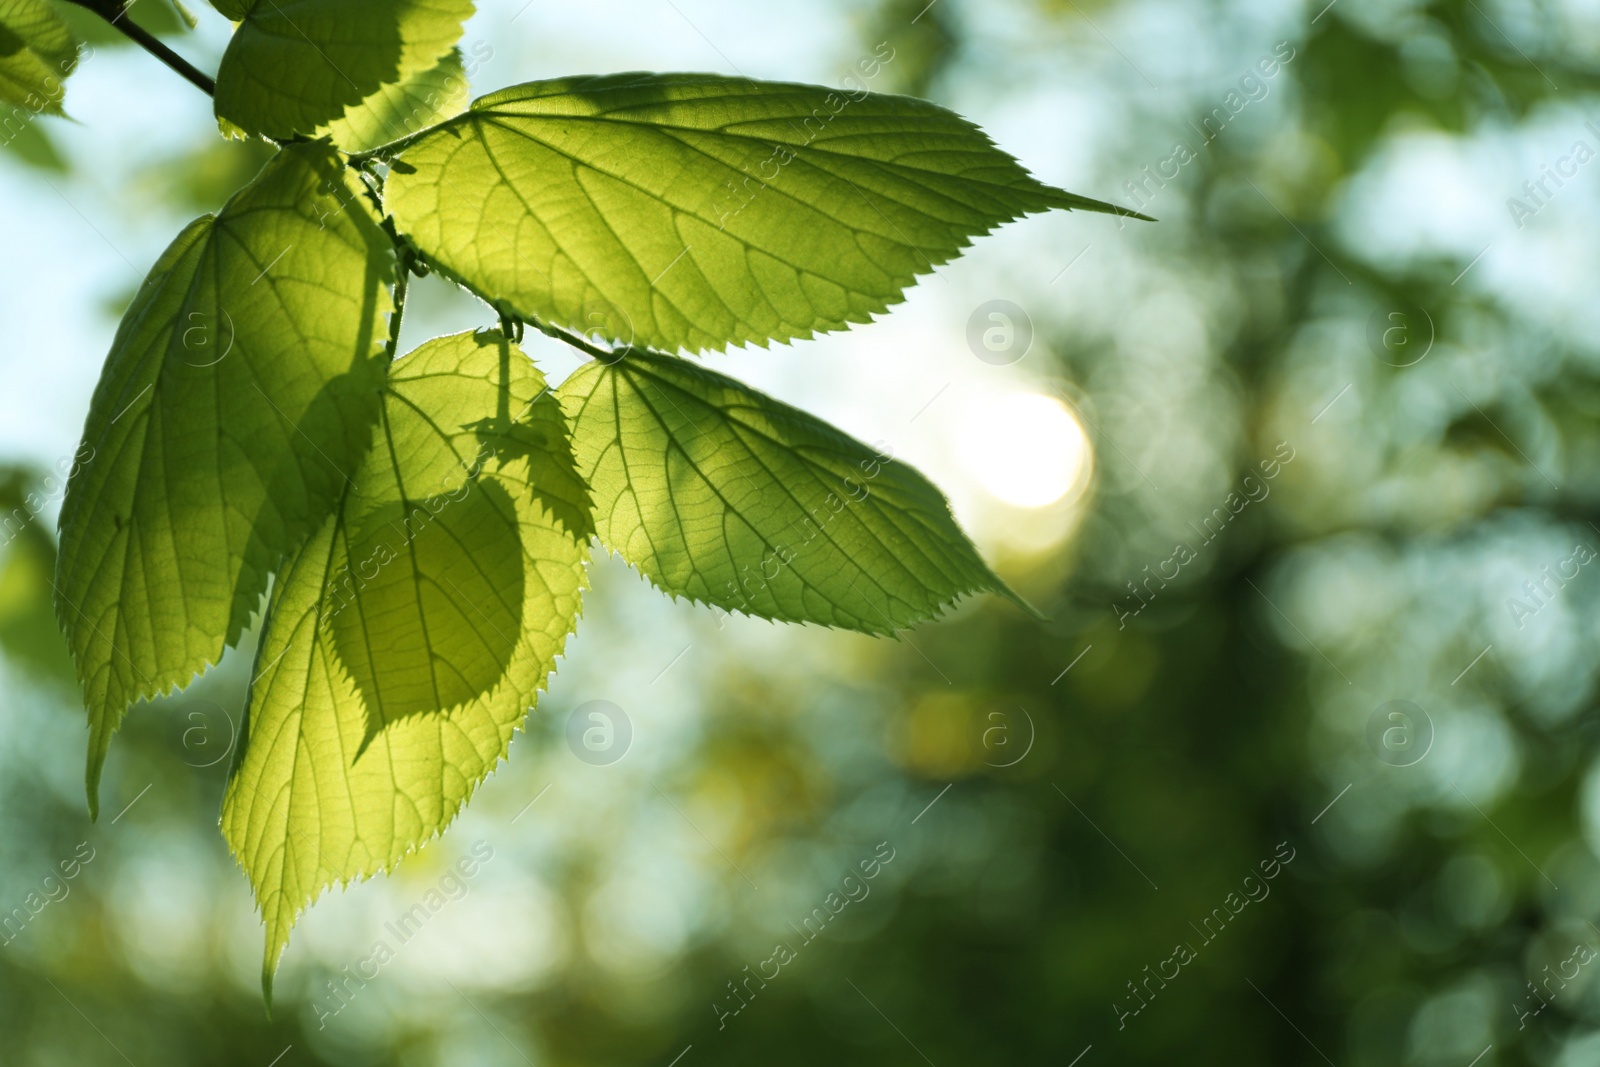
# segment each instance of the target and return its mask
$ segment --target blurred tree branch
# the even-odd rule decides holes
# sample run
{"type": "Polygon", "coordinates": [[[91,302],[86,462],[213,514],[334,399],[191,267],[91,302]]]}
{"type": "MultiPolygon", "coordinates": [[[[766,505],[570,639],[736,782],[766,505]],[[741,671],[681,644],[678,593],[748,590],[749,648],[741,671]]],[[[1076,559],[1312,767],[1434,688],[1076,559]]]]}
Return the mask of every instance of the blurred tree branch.
{"type": "Polygon", "coordinates": [[[125,17],[132,5],[118,0],[65,0],[67,2],[86,9],[100,16],[114,28],[142,47],[174,71],[208,94],[215,96],[215,80],[189,63],[148,31],[125,17]]]}

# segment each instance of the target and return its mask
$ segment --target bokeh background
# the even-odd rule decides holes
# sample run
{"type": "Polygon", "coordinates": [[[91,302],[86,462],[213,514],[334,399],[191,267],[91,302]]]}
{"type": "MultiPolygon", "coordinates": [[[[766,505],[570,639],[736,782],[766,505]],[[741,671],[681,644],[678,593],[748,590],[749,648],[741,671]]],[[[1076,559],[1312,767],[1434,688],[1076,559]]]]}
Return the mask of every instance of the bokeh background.
{"type": "MultiPolygon", "coordinates": [[[[938,481],[996,568],[1051,617],[1042,625],[993,598],[891,641],[716,615],[661,597],[617,560],[600,561],[577,639],[513,753],[447,835],[387,877],[325,897],[295,930],[268,1017],[257,985],[262,928],[215,825],[250,645],[182,693],[131,714],[110,757],[100,823],[88,823],[81,786],[86,727],[49,607],[55,511],[102,358],[141,275],[184,221],[219,204],[262,163],[264,148],[219,140],[206,98],[141,52],[74,14],[94,51],[68,85],[69,121],[39,119],[0,150],[0,516],[16,516],[0,539],[0,913],[51,897],[0,945],[0,1065],[639,1065],[881,1063],[1590,1065],[1600,1063],[1600,719],[1600,527],[1600,8],[1573,0],[1314,0],[1308,5],[1235,0],[814,0],[769,6],[718,0],[485,0],[465,31],[479,93],[536,77],[632,69],[708,70],[837,85],[875,55],[874,89],[926,95],[975,119],[1046,181],[1148,210],[1157,224],[1062,212],[1009,225],[924,282],[891,316],[847,334],[709,361],[904,457],[938,481]],[[429,917],[403,944],[387,926],[421,902],[429,917]],[[488,856],[465,882],[447,875],[467,855],[488,856]],[[801,922],[832,915],[813,941],[801,922]]],[[[138,0],[131,16],[213,70],[229,28],[208,6],[189,30],[168,0],[138,0]]],[[[406,343],[494,317],[432,278],[414,288],[406,343]]],[[[558,379],[577,361],[530,333],[530,351],[558,379]]]]}

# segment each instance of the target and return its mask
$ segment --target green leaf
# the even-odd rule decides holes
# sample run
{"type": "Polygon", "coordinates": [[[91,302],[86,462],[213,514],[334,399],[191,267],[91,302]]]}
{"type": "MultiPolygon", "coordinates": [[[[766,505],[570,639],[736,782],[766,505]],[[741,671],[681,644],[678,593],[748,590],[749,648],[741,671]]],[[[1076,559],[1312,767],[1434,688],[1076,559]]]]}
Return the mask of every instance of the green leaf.
{"type": "Polygon", "coordinates": [[[74,655],[92,723],[86,783],[93,812],[105,752],[128,704],[183,686],[237,640],[281,560],[321,525],[365,451],[377,413],[395,253],[347,171],[325,144],[286,147],[216,215],[193,221],[160,258],[124,316],[91,403],[83,441],[91,456],[71,479],[62,510],[56,610],[74,655]]]}
{"type": "Polygon", "coordinates": [[[69,689],[75,684],[71,658],[51,610],[56,552],[55,538],[40,514],[49,508],[62,491],[69,465],[78,462],[76,456],[64,460],[41,480],[34,471],[0,464],[0,652],[36,679],[69,689]]]}
{"type": "Polygon", "coordinates": [[[17,128],[0,118],[0,148],[27,165],[41,170],[64,174],[70,169],[68,161],[63,157],[49,133],[41,128],[41,124],[30,122],[17,128]]]}
{"type": "Polygon", "coordinates": [[[198,17],[186,6],[179,0],[170,0],[172,11],[182,26],[189,31],[195,30],[198,25],[198,17]]]}
{"type": "Polygon", "coordinates": [[[399,85],[437,66],[460,38],[463,21],[473,13],[472,0],[389,0],[383,3],[356,3],[349,0],[231,0],[218,9],[232,17],[237,11],[241,21],[218,67],[214,111],[225,128],[280,139],[313,135],[388,86],[399,85]]]}
{"type": "Polygon", "coordinates": [[[76,39],[86,46],[84,51],[97,53],[102,48],[119,49],[137,49],[141,46],[121,30],[122,25],[130,23],[160,38],[172,37],[188,33],[195,28],[196,20],[193,14],[177,0],[139,0],[126,6],[115,25],[89,9],[67,0],[54,6],[76,39]]]}
{"type": "Polygon", "coordinates": [[[242,754],[223,800],[222,830],[253,885],[267,926],[263,982],[267,988],[296,916],[327,887],[384,871],[441,831],[503,756],[578,620],[591,530],[587,497],[574,469],[560,406],[530,362],[498,333],[466,334],[432,340],[393,365],[375,444],[336,511],[275,585],[251,693],[242,754]]]}
{"type": "Polygon", "coordinates": [[[348,152],[362,152],[402,139],[463,111],[468,102],[469,88],[459,49],[452,49],[436,66],[418,73],[400,84],[385,86],[363,101],[349,108],[344,115],[324,128],[336,145],[348,152]]]}
{"type": "Polygon", "coordinates": [[[1121,209],[1040,184],[971,123],[924,100],[862,93],[859,100],[824,88],[704,75],[639,73],[529,83],[481,98],[466,113],[418,136],[395,154],[384,200],[398,225],[432,262],[497,306],[623,343],[696,350],[801,337],[866,320],[898,301],[917,276],[956,256],[972,237],[1023,214],[1057,207],[1121,213],[1121,209]]]}
{"type": "MultiPolygon", "coordinates": [[[[0,101],[37,113],[63,114],[64,80],[76,67],[79,46],[64,21],[45,0],[0,0],[0,101]]],[[[0,130],[0,136],[14,136],[14,114],[0,130]]]]}
{"type": "Polygon", "coordinates": [[[989,568],[956,524],[943,495],[919,473],[807,414],[681,358],[632,350],[610,367],[595,361],[580,368],[559,389],[573,427],[573,449],[591,489],[600,540],[669,593],[768,619],[823,624],[883,635],[934,617],[964,594],[991,591],[1021,602],[989,568]]]}

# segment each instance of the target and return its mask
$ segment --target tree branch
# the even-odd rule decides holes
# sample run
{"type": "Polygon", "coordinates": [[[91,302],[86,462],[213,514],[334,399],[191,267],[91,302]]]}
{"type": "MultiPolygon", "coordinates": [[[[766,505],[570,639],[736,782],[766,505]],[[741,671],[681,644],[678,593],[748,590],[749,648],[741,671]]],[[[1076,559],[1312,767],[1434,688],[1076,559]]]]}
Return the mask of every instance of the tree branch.
{"type": "Polygon", "coordinates": [[[118,0],[66,0],[100,16],[113,27],[160,60],[171,69],[211,96],[215,95],[215,81],[181,57],[153,35],[126,17],[129,7],[118,0]]]}

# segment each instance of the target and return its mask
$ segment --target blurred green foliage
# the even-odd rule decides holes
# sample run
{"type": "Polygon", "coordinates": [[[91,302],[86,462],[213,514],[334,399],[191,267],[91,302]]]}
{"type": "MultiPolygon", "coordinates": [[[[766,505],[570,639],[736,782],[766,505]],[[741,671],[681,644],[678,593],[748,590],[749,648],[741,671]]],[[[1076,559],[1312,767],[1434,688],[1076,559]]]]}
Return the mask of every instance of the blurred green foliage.
{"type": "MultiPolygon", "coordinates": [[[[1054,620],[1043,626],[1000,604],[979,604],[900,643],[744,626],[598,596],[579,635],[625,660],[691,656],[641,695],[667,714],[615,769],[577,765],[561,736],[580,683],[553,692],[473,815],[391,880],[319,906],[306,920],[307,948],[288,957],[273,1019],[263,1018],[253,979],[258,930],[213,823],[248,656],[134,715],[103,823],[86,824],[77,776],[81,724],[49,613],[49,516],[31,517],[0,553],[0,641],[5,651],[0,798],[0,920],[86,839],[98,858],[0,950],[0,1063],[291,1064],[1103,1063],[1588,1064],[1600,1057],[1600,989],[1580,950],[1600,948],[1600,799],[1594,690],[1600,599],[1587,568],[1556,590],[1541,574],[1600,538],[1600,354],[1581,321],[1528,293],[1484,285],[1479,239],[1393,252],[1394,215],[1348,223],[1362,180],[1417,138],[1491,135],[1555,113],[1575,131],[1600,67],[1576,14],[1470,1],[1386,5],[1349,0],[1267,19],[1247,7],[887,3],[860,13],[860,41],[893,43],[892,88],[945,99],[957,85],[1004,89],[1030,57],[996,52],[990,20],[1044,26],[1028,34],[1033,61],[1084,67],[1110,128],[1097,180],[1073,185],[1112,196],[1185,139],[1195,154],[1150,202],[1159,226],[1071,231],[1060,265],[1092,241],[1094,253],[1033,309],[1043,375],[1061,381],[1093,424],[1097,478],[1074,539],[1002,567],[1054,620]],[[478,836],[497,850],[478,882],[393,969],[359,988],[341,976],[478,836]],[[1263,496],[1120,624],[1115,607],[1282,441],[1296,452],[1263,496]],[[747,974],[881,841],[897,850],[864,897],[726,1019],[747,974]],[[1389,700],[1411,700],[1426,713],[1432,745],[1418,762],[1384,761],[1370,723],[1389,700]],[[1238,118],[1208,141],[1197,125],[1279,39],[1296,51],[1238,118]],[[1397,320],[1418,331],[1421,309],[1432,348],[1417,362],[1370,340],[1397,320]],[[1140,47],[1137,35],[1163,13],[1216,23],[1140,47]],[[1221,928],[1203,926],[1250,877],[1266,888],[1221,928]],[[1182,942],[1195,951],[1174,979],[1145,983],[1182,942]],[[329,984],[356,990],[322,1028],[329,984]],[[1284,842],[1295,856],[1268,882],[1259,874],[1284,842]]],[[[151,169],[147,195],[196,211],[258,161],[234,154],[151,169]]],[[[9,514],[47,475],[8,470],[0,495],[9,514]]],[[[1575,259],[1543,277],[1596,279],[1593,263],[1575,259]]]]}

